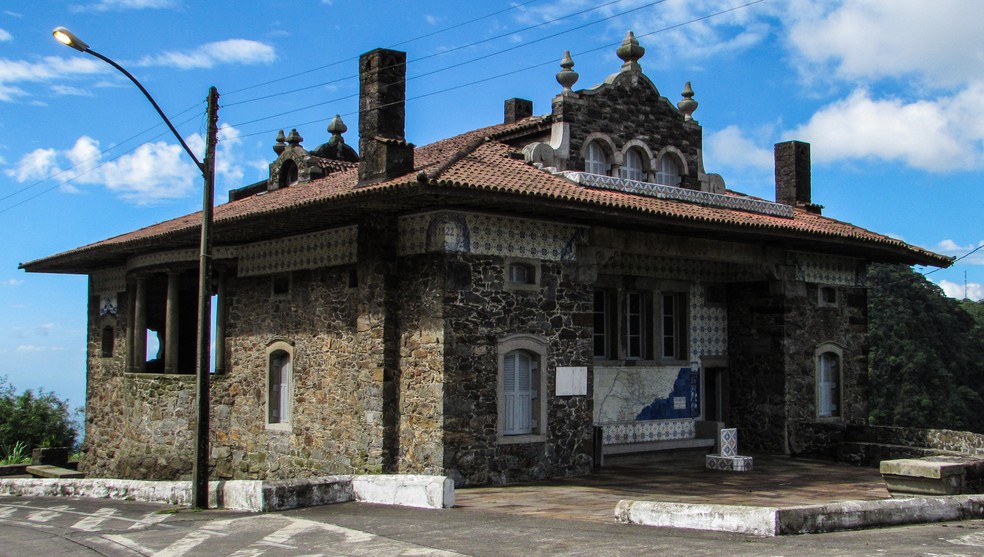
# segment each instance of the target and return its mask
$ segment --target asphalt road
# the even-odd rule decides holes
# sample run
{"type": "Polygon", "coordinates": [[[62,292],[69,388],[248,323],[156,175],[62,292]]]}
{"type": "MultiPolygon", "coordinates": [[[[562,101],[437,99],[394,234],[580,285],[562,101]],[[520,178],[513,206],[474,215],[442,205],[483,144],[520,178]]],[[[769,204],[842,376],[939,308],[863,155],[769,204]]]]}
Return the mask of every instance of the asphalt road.
{"type": "Polygon", "coordinates": [[[273,556],[439,556],[580,555],[589,556],[659,554],[696,556],[711,555],[748,556],[859,555],[984,556],[984,520],[932,524],[840,533],[768,538],[623,525],[546,519],[458,509],[422,510],[351,503],[266,514],[252,514],[218,510],[198,512],[161,505],[121,501],[56,498],[0,497],[0,556],[37,557],[74,556],[227,556],[246,557],[273,556]]]}

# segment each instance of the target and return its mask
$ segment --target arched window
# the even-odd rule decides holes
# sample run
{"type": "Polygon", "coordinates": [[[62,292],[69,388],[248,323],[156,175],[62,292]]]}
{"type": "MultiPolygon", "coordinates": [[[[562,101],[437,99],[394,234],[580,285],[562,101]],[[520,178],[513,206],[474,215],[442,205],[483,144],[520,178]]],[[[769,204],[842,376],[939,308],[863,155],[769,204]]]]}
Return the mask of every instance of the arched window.
{"type": "Polygon", "coordinates": [[[676,162],[671,155],[667,154],[660,158],[659,167],[657,171],[655,180],[657,184],[672,186],[678,186],[680,182],[680,171],[676,162]]]}
{"type": "Polygon", "coordinates": [[[267,413],[267,420],[268,426],[274,426],[278,424],[289,424],[291,417],[291,404],[292,400],[291,393],[292,376],[291,355],[286,349],[276,348],[269,352],[268,382],[267,413]]]}
{"type": "Polygon", "coordinates": [[[609,158],[604,149],[598,141],[593,141],[588,144],[585,159],[585,172],[593,174],[605,175],[609,175],[610,163],[609,158]]]}
{"type": "Polygon", "coordinates": [[[291,160],[286,160],[283,164],[280,169],[278,183],[278,188],[282,188],[287,187],[297,182],[299,173],[297,165],[291,160]]]}
{"type": "Polygon", "coordinates": [[[620,177],[626,179],[641,181],[645,181],[645,170],[643,167],[643,161],[638,149],[632,148],[626,152],[623,166],[619,169],[620,177]]]}
{"type": "Polygon", "coordinates": [[[841,357],[839,353],[834,351],[825,351],[819,353],[817,357],[817,413],[819,417],[826,418],[841,417],[841,357]]]}

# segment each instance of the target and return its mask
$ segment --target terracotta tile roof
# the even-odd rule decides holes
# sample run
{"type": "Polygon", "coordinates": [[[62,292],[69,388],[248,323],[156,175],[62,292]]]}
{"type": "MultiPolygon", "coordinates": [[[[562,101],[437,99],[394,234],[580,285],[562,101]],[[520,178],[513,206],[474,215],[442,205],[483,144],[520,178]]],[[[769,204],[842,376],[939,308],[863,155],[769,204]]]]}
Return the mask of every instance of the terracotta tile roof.
{"type": "MultiPolygon", "coordinates": [[[[357,165],[339,164],[324,178],[249,197],[215,207],[214,218],[217,240],[222,243],[222,228],[311,206],[329,212],[331,205],[346,200],[376,197],[434,187],[459,192],[482,192],[530,198],[529,207],[536,200],[560,202],[588,211],[600,208],[639,217],[714,228],[740,236],[786,235],[823,244],[848,244],[856,251],[878,254],[882,260],[945,266],[953,261],[949,258],[871,231],[797,208],[792,219],[582,186],[532,166],[515,156],[515,149],[498,139],[518,134],[541,132],[549,129],[549,117],[531,117],[512,124],[501,124],[472,131],[415,149],[415,169],[413,173],[380,183],[358,186],[357,165]]],[[[193,213],[20,266],[31,271],[52,271],[71,272],[91,256],[101,253],[143,247],[178,237],[187,238],[197,234],[201,213],[193,213]]]]}

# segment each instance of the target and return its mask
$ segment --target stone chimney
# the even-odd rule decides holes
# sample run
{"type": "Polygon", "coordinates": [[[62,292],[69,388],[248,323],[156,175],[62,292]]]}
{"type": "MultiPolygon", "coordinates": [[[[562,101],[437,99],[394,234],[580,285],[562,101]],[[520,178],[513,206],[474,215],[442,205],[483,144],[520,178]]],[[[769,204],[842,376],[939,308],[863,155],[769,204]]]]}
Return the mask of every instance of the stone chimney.
{"type": "Polygon", "coordinates": [[[409,173],[414,169],[413,146],[405,141],[406,53],[387,49],[377,49],[360,56],[360,67],[359,165],[358,172],[360,185],[377,182],[409,173]]]}
{"type": "Polygon", "coordinates": [[[516,98],[512,98],[505,101],[504,106],[504,124],[510,124],[533,115],[533,103],[529,100],[516,98]]]}
{"type": "Polygon", "coordinates": [[[774,150],[775,166],[775,188],[776,202],[792,206],[813,206],[811,199],[811,169],[810,144],[798,141],[789,141],[775,144],[774,150]]]}

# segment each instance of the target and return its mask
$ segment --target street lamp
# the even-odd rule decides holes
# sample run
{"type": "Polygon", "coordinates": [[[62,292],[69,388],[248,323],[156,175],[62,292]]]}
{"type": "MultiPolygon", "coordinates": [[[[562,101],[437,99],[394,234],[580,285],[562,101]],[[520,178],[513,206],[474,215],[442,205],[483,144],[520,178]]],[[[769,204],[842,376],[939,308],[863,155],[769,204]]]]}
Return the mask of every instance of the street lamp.
{"type": "Polygon", "coordinates": [[[214,195],[215,146],[217,134],[218,93],[215,87],[210,88],[208,99],[208,136],[206,142],[205,164],[201,163],[150,94],[134,76],[114,61],[90,49],[89,45],[64,27],[58,27],[52,31],[56,40],[78,51],[89,54],[113,66],[133,82],[153,106],[183,148],[194,161],[204,178],[202,219],[201,226],[197,354],[198,358],[196,398],[197,402],[197,417],[195,453],[193,468],[192,497],[193,505],[198,508],[208,508],[208,485],[209,383],[210,362],[209,349],[210,342],[211,240],[210,236],[214,195]]]}

